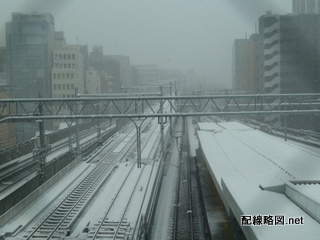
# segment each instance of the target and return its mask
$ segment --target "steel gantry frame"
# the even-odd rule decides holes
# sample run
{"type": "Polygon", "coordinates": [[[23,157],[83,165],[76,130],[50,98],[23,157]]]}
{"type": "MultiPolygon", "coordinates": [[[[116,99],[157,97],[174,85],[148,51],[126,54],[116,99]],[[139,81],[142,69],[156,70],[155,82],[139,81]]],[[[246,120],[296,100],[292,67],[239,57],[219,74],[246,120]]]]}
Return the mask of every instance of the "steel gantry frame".
{"type": "MultiPolygon", "coordinates": [[[[320,114],[320,94],[316,93],[306,94],[269,94],[247,95],[209,95],[173,96],[170,89],[170,96],[163,96],[163,88],[160,88],[160,93],[146,94],[136,95],[138,94],[112,96],[108,95],[76,95],[76,98],[61,98],[55,99],[47,98],[25,99],[0,99],[0,123],[7,122],[30,122],[42,120],[62,120],[99,119],[127,118],[133,121],[138,132],[140,128],[135,121],[139,121],[151,117],[157,117],[160,124],[162,135],[165,123],[164,119],[176,117],[201,116],[229,116],[252,115],[261,115],[280,114],[285,117],[285,123],[288,114],[320,114]],[[167,103],[170,107],[170,112],[164,112],[162,107],[167,103]],[[61,110],[68,108],[69,115],[61,115],[61,110]],[[137,110],[138,104],[142,109],[140,114],[137,110]],[[160,103],[155,106],[155,102],[160,103]]],[[[141,164],[141,159],[138,159],[138,166],[141,164]]],[[[77,152],[79,153],[79,146],[77,146],[77,152]]],[[[142,155],[138,154],[138,158],[142,155]]]]}
{"type": "Polygon", "coordinates": [[[126,96],[114,97],[102,96],[96,97],[82,95],[78,98],[58,98],[54,99],[50,98],[0,99],[0,123],[5,122],[27,121],[57,119],[88,119],[111,118],[128,118],[151,117],[203,116],[242,115],[252,115],[259,114],[263,115],[270,114],[318,114],[320,109],[320,94],[276,94],[242,95],[212,95],[170,96],[126,96]],[[158,102],[162,101],[163,104],[168,103],[173,112],[159,113],[158,107],[151,103],[155,101],[158,102]],[[143,108],[143,112],[149,109],[151,113],[133,113],[129,112],[139,103],[143,108]],[[61,110],[66,107],[69,109],[69,115],[61,115],[61,110]],[[39,116],[39,108],[40,104],[45,111],[43,115],[39,116]],[[108,112],[110,108],[113,108],[113,113],[108,112]],[[191,106],[194,112],[185,112],[190,110],[191,106]],[[122,102],[127,103],[124,109],[122,102]],[[30,111],[30,106],[34,107],[30,111]],[[79,109],[76,107],[78,102],[79,109]]]}

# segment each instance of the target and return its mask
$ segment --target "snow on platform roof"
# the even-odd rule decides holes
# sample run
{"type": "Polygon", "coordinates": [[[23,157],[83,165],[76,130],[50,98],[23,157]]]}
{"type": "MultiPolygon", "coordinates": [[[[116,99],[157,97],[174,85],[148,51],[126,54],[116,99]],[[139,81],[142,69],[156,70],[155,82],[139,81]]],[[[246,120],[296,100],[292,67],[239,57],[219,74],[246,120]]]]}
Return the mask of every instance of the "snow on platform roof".
{"type": "MultiPolygon", "coordinates": [[[[320,182],[320,150],[310,150],[300,145],[288,142],[235,122],[225,122],[223,123],[211,123],[212,126],[199,124],[200,131],[198,133],[201,148],[210,171],[217,188],[226,207],[230,207],[239,223],[241,215],[278,214],[288,217],[303,217],[305,221],[304,225],[279,227],[259,226],[243,227],[244,232],[250,239],[254,236],[258,239],[302,239],[317,239],[314,234],[320,234],[320,224],[313,219],[320,219],[320,196],[316,194],[311,195],[310,190],[304,190],[303,186],[291,184],[300,180],[314,182],[320,182]],[[306,202],[311,201],[313,210],[308,211],[306,202]],[[220,129],[220,131],[210,131],[210,129],[220,129]],[[299,232],[305,232],[302,236],[299,232]],[[313,217],[312,219],[307,213],[313,217]]],[[[319,189],[320,185],[313,187],[319,189]]]]}

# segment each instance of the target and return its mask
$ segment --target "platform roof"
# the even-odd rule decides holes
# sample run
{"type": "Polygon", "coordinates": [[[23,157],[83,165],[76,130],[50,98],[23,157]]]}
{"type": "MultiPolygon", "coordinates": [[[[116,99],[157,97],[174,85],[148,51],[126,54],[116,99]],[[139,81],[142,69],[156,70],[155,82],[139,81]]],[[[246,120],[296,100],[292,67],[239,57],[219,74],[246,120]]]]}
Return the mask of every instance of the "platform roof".
{"type": "Polygon", "coordinates": [[[253,225],[242,227],[247,237],[251,239],[320,239],[320,197],[319,193],[320,187],[320,149],[312,148],[291,142],[287,142],[281,139],[236,122],[224,122],[220,123],[200,124],[198,134],[201,148],[212,176],[222,197],[229,206],[239,223],[242,215],[254,216],[278,215],[285,216],[286,221],[290,218],[298,218],[303,217],[303,224],[299,225],[272,226],[262,225],[253,225]]]}

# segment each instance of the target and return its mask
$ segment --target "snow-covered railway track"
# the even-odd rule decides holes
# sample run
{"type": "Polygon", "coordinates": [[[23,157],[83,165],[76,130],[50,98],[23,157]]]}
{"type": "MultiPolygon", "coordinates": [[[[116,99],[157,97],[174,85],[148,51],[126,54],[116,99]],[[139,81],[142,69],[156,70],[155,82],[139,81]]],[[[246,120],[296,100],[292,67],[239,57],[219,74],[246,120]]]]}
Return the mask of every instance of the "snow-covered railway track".
{"type": "Polygon", "coordinates": [[[43,239],[58,238],[62,236],[66,236],[79,215],[84,210],[86,206],[95,195],[101,186],[108,177],[115,165],[116,155],[111,158],[107,158],[94,168],[88,176],[80,182],[80,184],[49,214],[45,218],[39,225],[33,228],[28,232],[26,232],[25,239],[43,239]]]}
{"type": "MultiPolygon", "coordinates": [[[[110,175],[112,171],[116,166],[118,162],[134,144],[135,140],[134,135],[135,131],[134,129],[128,133],[123,141],[124,144],[121,147],[117,146],[100,160],[96,167],[66,196],[37,226],[33,226],[30,230],[26,231],[23,236],[24,239],[51,239],[64,237],[69,235],[72,227],[86,207],[98,192],[100,188],[110,175]]],[[[145,127],[148,124],[144,124],[145,127]]]]}
{"type": "MultiPolygon", "coordinates": [[[[142,168],[136,168],[134,163],[130,168],[129,172],[122,182],[120,187],[113,196],[108,208],[103,217],[91,227],[89,233],[88,231],[87,239],[127,239],[128,236],[132,236],[138,233],[137,229],[138,225],[138,219],[143,215],[141,212],[146,199],[147,190],[148,190],[155,167],[154,168],[154,163],[151,165],[142,165],[142,168]],[[134,216],[129,219],[128,215],[134,216]],[[131,220],[135,218],[135,222],[131,220]]],[[[151,159],[155,153],[154,148],[155,150],[157,142],[156,139],[159,134],[154,128],[152,132],[144,143],[143,150],[144,155],[151,159]],[[152,145],[150,148],[150,142],[152,145]]]]}

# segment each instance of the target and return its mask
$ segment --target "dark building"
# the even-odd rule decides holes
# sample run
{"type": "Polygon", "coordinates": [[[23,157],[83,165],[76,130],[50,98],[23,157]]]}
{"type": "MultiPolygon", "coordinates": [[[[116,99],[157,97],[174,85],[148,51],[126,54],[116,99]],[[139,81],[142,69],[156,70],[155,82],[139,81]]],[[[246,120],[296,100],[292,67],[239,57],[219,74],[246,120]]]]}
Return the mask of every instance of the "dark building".
{"type": "MultiPolygon", "coordinates": [[[[284,15],[276,15],[269,13],[259,18],[259,33],[262,41],[261,50],[263,65],[261,76],[261,80],[263,87],[263,92],[267,94],[311,93],[320,92],[320,14],[284,15]]],[[[317,129],[316,117],[312,116],[308,116],[298,117],[290,116],[288,122],[289,126],[293,127],[309,129],[317,129]]],[[[272,122],[279,122],[284,123],[282,118],[274,116],[267,119],[272,122]]]]}
{"type": "Polygon", "coordinates": [[[292,5],[293,13],[302,14],[319,14],[320,12],[320,0],[293,0],[292,3],[292,5]]]}
{"type": "MultiPolygon", "coordinates": [[[[101,46],[95,46],[90,54],[89,61],[89,65],[100,72],[103,72],[107,74],[108,78],[107,89],[102,89],[102,92],[113,93],[120,93],[121,91],[121,81],[122,77],[121,70],[121,66],[120,62],[116,59],[112,57],[104,55],[103,52],[103,47],[101,46]]],[[[131,68],[130,71],[131,73],[131,68]]]]}
{"type": "Polygon", "coordinates": [[[249,39],[237,39],[234,41],[233,48],[232,76],[232,89],[234,93],[239,93],[252,94],[260,92],[259,85],[259,34],[252,34],[249,39]]]}
{"type": "MultiPolygon", "coordinates": [[[[54,19],[52,15],[47,13],[43,14],[35,13],[28,14],[16,13],[12,13],[12,21],[6,23],[6,35],[7,61],[8,65],[7,68],[9,84],[13,87],[13,92],[12,94],[14,98],[37,98],[39,94],[43,97],[51,97],[51,73],[53,61],[53,53],[55,34],[54,19]]],[[[32,124],[16,124],[17,143],[18,142],[26,141],[35,135],[36,127],[32,124]]]]}

